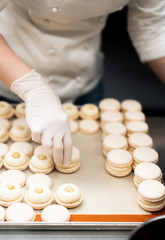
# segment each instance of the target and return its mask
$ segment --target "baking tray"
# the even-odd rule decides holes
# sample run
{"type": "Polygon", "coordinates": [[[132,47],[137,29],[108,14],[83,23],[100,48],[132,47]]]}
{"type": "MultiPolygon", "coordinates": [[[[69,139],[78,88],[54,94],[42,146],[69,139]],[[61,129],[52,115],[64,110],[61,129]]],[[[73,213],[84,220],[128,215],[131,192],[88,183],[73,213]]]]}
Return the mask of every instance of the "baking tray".
{"type": "MultiPolygon", "coordinates": [[[[105,159],[102,152],[101,132],[93,135],[85,135],[78,132],[73,137],[73,145],[79,148],[81,155],[81,164],[80,168],[77,172],[70,174],[61,173],[55,170],[52,173],[48,174],[53,181],[52,191],[54,193],[61,184],[66,183],[73,183],[78,185],[83,195],[83,201],[81,205],[73,209],[69,210],[71,214],[71,218],[70,222],[66,223],[53,224],[41,222],[40,213],[42,211],[36,211],[37,214],[35,222],[29,223],[4,222],[0,224],[0,229],[20,229],[33,230],[31,229],[54,230],[108,230],[112,229],[129,230],[133,229],[143,222],[153,217],[165,214],[165,210],[154,213],[147,212],[138,206],[137,199],[137,190],[134,185],[133,180],[133,172],[128,176],[120,178],[109,175],[105,169],[105,159]]],[[[24,172],[28,178],[32,173],[29,168],[24,172]]],[[[0,171],[1,174],[6,169],[3,167],[0,171]]],[[[36,143],[32,142],[33,146],[36,147],[36,143]]],[[[9,141],[9,145],[13,142],[9,141]]]]}

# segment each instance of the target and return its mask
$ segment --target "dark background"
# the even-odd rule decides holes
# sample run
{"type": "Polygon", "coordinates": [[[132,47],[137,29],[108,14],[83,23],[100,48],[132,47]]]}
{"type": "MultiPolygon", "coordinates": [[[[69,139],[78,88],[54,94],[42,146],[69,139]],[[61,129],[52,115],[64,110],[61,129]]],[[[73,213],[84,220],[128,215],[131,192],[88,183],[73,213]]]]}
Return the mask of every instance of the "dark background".
{"type": "Polygon", "coordinates": [[[105,55],[105,93],[105,97],[112,97],[116,98],[121,101],[125,99],[130,98],[139,100],[142,104],[144,113],[151,116],[165,116],[165,86],[154,74],[148,67],[148,66],[140,62],[138,55],[133,47],[127,32],[127,8],[125,8],[121,11],[115,12],[109,16],[107,23],[102,35],[102,49],[105,55]]]}

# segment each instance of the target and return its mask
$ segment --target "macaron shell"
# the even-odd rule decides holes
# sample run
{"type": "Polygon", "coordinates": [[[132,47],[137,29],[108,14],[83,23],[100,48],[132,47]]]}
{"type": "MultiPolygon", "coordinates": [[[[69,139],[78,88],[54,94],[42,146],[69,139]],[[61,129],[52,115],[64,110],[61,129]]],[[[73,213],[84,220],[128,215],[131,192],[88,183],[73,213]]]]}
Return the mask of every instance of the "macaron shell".
{"type": "Polygon", "coordinates": [[[28,178],[26,182],[26,186],[28,189],[31,185],[32,186],[39,184],[43,184],[50,188],[52,187],[52,183],[53,184],[51,179],[48,175],[40,173],[36,173],[38,174],[33,174],[30,176],[28,178]]]}
{"type": "Polygon", "coordinates": [[[13,204],[7,208],[6,213],[6,217],[7,221],[15,221],[19,222],[34,221],[36,216],[36,215],[32,207],[25,203],[16,203],[14,204],[13,204]]]}
{"type": "Polygon", "coordinates": [[[124,136],[120,135],[118,135],[112,134],[114,135],[109,135],[104,138],[103,145],[106,149],[110,149],[123,148],[127,147],[127,140],[124,136]]]}
{"type": "Polygon", "coordinates": [[[89,134],[94,134],[98,132],[99,130],[99,126],[98,122],[94,120],[84,119],[85,120],[81,120],[79,123],[79,129],[81,133],[87,134],[91,135],[89,134]]]}
{"type": "Polygon", "coordinates": [[[112,150],[108,153],[107,160],[108,161],[113,164],[115,165],[122,166],[128,165],[132,164],[132,158],[131,154],[127,151],[122,149],[116,149],[112,150]]]}
{"type": "Polygon", "coordinates": [[[67,208],[61,205],[55,204],[51,204],[53,205],[48,206],[45,208],[44,209],[41,213],[41,217],[42,221],[49,222],[59,223],[62,222],[69,222],[70,218],[70,214],[67,208]]]}
{"type": "Polygon", "coordinates": [[[129,144],[134,147],[136,148],[139,147],[151,147],[153,146],[153,142],[152,138],[148,135],[144,133],[134,133],[130,135],[128,139],[129,144]]]}
{"type": "Polygon", "coordinates": [[[25,184],[26,180],[26,176],[22,171],[18,170],[8,170],[4,172],[0,175],[0,183],[16,183],[20,185],[21,187],[25,184]]]}
{"type": "Polygon", "coordinates": [[[145,180],[150,179],[155,179],[155,180],[159,179],[162,175],[162,173],[160,167],[153,163],[141,163],[137,165],[135,169],[134,174],[140,178],[145,180]]]}
{"type": "Polygon", "coordinates": [[[140,148],[136,148],[133,153],[133,158],[138,162],[151,162],[155,163],[157,162],[159,157],[157,152],[152,148],[148,147],[138,147],[140,148]]]}
{"type": "Polygon", "coordinates": [[[142,196],[143,196],[144,199],[153,200],[151,201],[156,201],[161,200],[165,198],[165,188],[163,184],[158,181],[154,180],[147,180],[143,181],[139,186],[138,189],[138,193],[142,196]]]}
{"type": "Polygon", "coordinates": [[[121,107],[121,104],[120,103],[117,99],[113,98],[107,98],[103,99],[101,102],[100,100],[99,107],[101,111],[106,111],[108,110],[111,111],[119,111],[121,107]]]}
{"type": "Polygon", "coordinates": [[[33,153],[33,147],[30,143],[26,142],[18,142],[11,144],[10,149],[11,150],[15,151],[16,150],[22,151],[23,153],[29,157],[31,157],[33,153]]]}

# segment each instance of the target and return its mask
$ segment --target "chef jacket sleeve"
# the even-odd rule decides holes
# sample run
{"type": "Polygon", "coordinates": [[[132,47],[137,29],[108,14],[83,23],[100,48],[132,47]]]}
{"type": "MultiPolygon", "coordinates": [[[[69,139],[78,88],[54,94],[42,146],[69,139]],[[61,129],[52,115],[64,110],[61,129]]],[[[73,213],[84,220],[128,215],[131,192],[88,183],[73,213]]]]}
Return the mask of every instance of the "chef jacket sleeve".
{"type": "Polygon", "coordinates": [[[128,31],[133,44],[139,55],[141,62],[145,62],[159,58],[165,56],[165,0],[131,0],[128,6],[128,31]]]}
{"type": "Polygon", "coordinates": [[[8,0],[0,0],[0,11],[2,11],[6,6],[8,2],[8,0]]]}

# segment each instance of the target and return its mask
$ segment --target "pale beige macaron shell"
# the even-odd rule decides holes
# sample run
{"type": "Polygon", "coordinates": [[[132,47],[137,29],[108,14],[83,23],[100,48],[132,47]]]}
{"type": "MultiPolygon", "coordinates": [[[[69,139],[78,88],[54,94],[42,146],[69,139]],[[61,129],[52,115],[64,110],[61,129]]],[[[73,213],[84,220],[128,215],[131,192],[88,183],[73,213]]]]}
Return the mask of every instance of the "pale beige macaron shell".
{"type": "Polygon", "coordinates": [[[47,174],[51,172],[54,168],[54,164],[53,157],[51,155],[47,154],[34,154],[29,162],[29,166],[30,170],[34,173],[42,173],[47,174]]]}
{"type": "Polygon", "coordinates": [[[148,135],[144,133],[134,133],[129,136],[128,141],[130,145],[131,146],[135,148],[140,147],[151,147],[153,146],[153,142],[152,138],[148,135]]]}
{"type": "Polygon", "coordinates": [[[0,222],[4,221],[6,217],[5,209],[1,206],[0,207],[0,222]]]}
{"type": "Polygon", "coordinates": [[[120,102],[116,99],[112,98],[106,98],[102,100],[101,100],[99,104],[99,107],[101,111],[119,111],[121,107],[121,106],[120,102]]]}
{"type": "Polygon", "coordinates": [[[142,111],[142,107],[141,103],[136,100],[132,99],[128,99],[123,101],[122,101],[121,105],[122,111],[142,111]]]}
{"type": "Polygon", "coordinates": [[[47,222],[56,223],[69,222],[70,218],[70,214],[67,208],[61,205],[56,204],[52,204],[52,205],[45,207],[41,213],[41,217],[42,221],[47,222]]]}
{"type": "Polygon", "coordinates": [[[97,133],[99,130],[99,126],[98,122],[94,120],[84,119],[83,121],[82,119],[79,123],[79,129],[81,133],[86,134],[88,135],[97,133]]]}
{"type": "Polygon", "coordinates": [[[27,123],[26,119],[24,118],[17,118],[19,119],[14,119],[12,122],[12,126],[20,126],[18,125],[28,126],[27,123]]]}
{"type": "Polygon", "coordinates": [[[36,155],[42,154],[41,155],[47,154],[53,156],[53,149],[51,148],[47,148],[41,145],[39,145],[35,148],[34,153],[36,155]]]}
{"type": "Polygon", "coordinates": [[[15,112],[13,108],[9,103],[4,101],[0,101],[0,118],[9,119],[13,117],[14,113],[15,112]]]}
{"type": "Polygon", "coordinates": [[[23,152],[19,151],[14,151],[10,150],[9,153],[8,151],[4,158],[4,166],[9,170],[13,170],[11,169],[17,170],[21,170],[21,171],[25,170],[28,166],[29,164],[29,160],[28,156],[26,156],[23,152]]]}
{"type": "Polygon", "coordinates": [[[122,149],[114,149],[116,150],[112,150],[108,153],[106,165],[106,169],[111,175],[119,177],[123,177],[128,175],[132,170],[132,158],[131,154],[127,151],[122,149]]]}
{"type": "Polygon", "coordinates": [[[124,124],[123,124],[119,122],[113,122],[111,123],[106,123],[103,128],[103,133],[104,131],[107,135],[110,134],[114,134],[121,135],[125,136],[127,131],[127,130],[124,124]]]}
{"type": "Polygon", "coordinates": [[[2,126],[0,126],[0,143],[4,143],[8,141],[9,137],[9,134],[6,128],[2,126]]]}
{"type": "Polygon", "coordinates": [[[154,180],[161,181],[162,177],[162,173],[160,167],[157,165],[153,163],[147,162],[143,163],[141,163],[136,166],[134,172],[134,182],[136,187],[140,186],[139,185],[142,181],[151,179],[154,180]]]}
{"type": "Polygon", "coordinates": [[[72,157],[71,162],[68,166],[62,165],[64,164],[56,165],[55,164],[56,169],[61,172],[64,173],[72,173],[76,171],[80,168],[80,152],[78,148],[74,146],[72,148],[72,157]]]}
{"type": "Polygon", "coordinates": [[[27,142],[16,142],[10,145],[10,150],[15,151],[19,150],[20,151],[21,151],[26,155],[29,157],[31,157],[33,154],[34,149],[33,148],[32,144],[31,144],[27,142]]]}
{"type": "Polygon", "coordinates": [[[133,153],[133,157],[135,161],[139,163],[144,162],[148,162],[157,163],[159,158],[159,156],[156,150],[152,148],[148,147],[138,147],[140,148],[136,148],[133,153]]]}
{"type": "Polygon", "coordinates": [[[52,204],[53,200],[53,195],[50,189],[46,185],[39,184],[29,187],[24,197],[25,202],[35,209],[43,209],[51,204],[52,204]]]}
{"type": "Polygon", "coordinates": [[[97,120],[99,117],[100,116],[98,107],[96,105],[92,104],[86,104],[82,106],[80,110],[80,117],[83,119],[88,119],[97,120]]]}
{"type": "Polygon", "coordinates": [[[78,206],[82,203],[83,199],[82,195],[78,187],[74,184],[67,183],[69,184],[64,184],[59,187],[55,193],[55,201],[59,204],[67,208],[74,208],[78,206]],[[75,191],[78,193],[74,196],[72,196],[73,192],[75,195],[74,191],[75,191]],[[64,192],[65,191],[67,192],[64,192]]]}
{"type": "Polygon", "coordinates": [[[112,122],[122,122],[123,120],[123,116],[121,112],[115,111],[104,111],[106,112],[102,112],[100,116],[101,120],[101,122],[105,123],[112,122]]]}
{"type": "Polygon", "coordinates": [[[2,157],[2,160],[6,154],[9,150],[9,149],[8,145],[4,143],[0,143],[0,157],[2,157]]]}
{"type": "Polygon", "coordinates": [[[16,105],[15,111],[15,115],[19,118],[24,118],[25,116],[25,111],[26,107],[24,102],[22,103],[20,103],[16,105]]]}
{"type": "Polygon", "coordinates": [[[146,180],[151,179],[156,180],[162,177],[162,173],[160,167],[157,165],[153,163],[150,163],[146,162],[148,163],[141,163],[137,165],[134,172],[135,176],[137,176],[141,179],[146,180]]]}
{"type": "Polygon", "coordinates": [[[115,149],[113,150],[111,150],[108,154],[107,159],[108,163],[109,161],[112,165],[120,167],[130,166],[132,163],[132,156],[128,151],[121,149],[115,149]]]}
{"type": "Polygon", "coordinates": [[[6,128],[7,132],[11,127],[11,124],[9,120],[5,119],[1,119],[0,117],[0,126],[4,126],[2,127],[6,128]]]}
{"type": "Polygon", "coordinates": [[[140,121],[131,121],[126,124],[127,130],[129,134],[134,133],[147,133],[149,129],[148,124],[144,122],[140,121]]]}
{"type": "Polygon", "coordinates": [[[138,202],[140,206],[144,209],[148,211],[158,211],[164,208],[165,204],[165,189],[164,185],[160,182],[155,180],[146,180],[141,183],[140,184],[138,188],[138,202]]]}
{"type": "Polygon", "coordinates": [[[124,113],[124,118],[126,122],[133,121],[143,121],[143,123],[146,119],[145,114],[143,112],[139,111],[128,111],[124,113]]]}
{"type": "Polygon", "coordinates": [[[40,173],[36,173],[38,174],[33,174],[30,176],[28,178],[26,182],[26,188],[28,188],[35,185],[41,184],[45,185],[50,188],[52,188],[53,183],[52,182],[51,178],[48,175],[40,173]]]}
{"type": "Polygon", "coordinates": [[[18,222],[31,222],[35,220],[36,216],[36,215],[32,207],[25,203],[16,203],[14,204],[13,204],[7,208],[6,213],[6,217],[7,221],[18,222]]]}
{"type": "Polygon", "coordinates": [[[26,180],[26,176],[22,171],[18,170],[8,170],[4,172],[0,175],[0,183],[15,183],[20,185],[21,187],[25,185],[26,180]]]}
{"type": "Polygon", "coordinates": [[[16,126],[12,126],[12,127],[9,133],[10,134],[10,138],[14,141],[16,142],[29,141],[31,140],[31,132],[28,126],[24,125],[18,125],[16,126]]]}
{"type": "Polygon", "coordinates": [[[79,116],[79,111],[77,106],[71,103],[64,103],[63,106],[64,111],[65,111],[69,118],[69,119],[73,120],[77,120],[79,116]]]}
{"type": "Polygon", "coordinates": [[[1,183],[0,186],[0,205],[6,207],[7,207],[14,203],[21,202],[23,199],[24,193],[22,189],[19,184],[13,183],[1,183]],[[4,191],[5,189],[6,193],[5,195],[4,191]],[[10,200],[9,198],[10,195],[10,200]]]}
{"type": "Polygon", "coordinates": [[[73,120],[70,120],[70,128],[71,134],[74,134],[78,132],[78,122],[73,120]]]}
{"type": "Polygon", "coordinates": [[[111,149],[109,150],[116,149],[118,148],[118,149],[127,147],[127,141],[126,137],[122,136],[123,135],[112,134],[107,136],[106,136],[103,141],[103,147],[107,148],[105,149],[111,149]]]}

